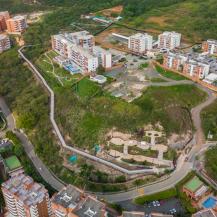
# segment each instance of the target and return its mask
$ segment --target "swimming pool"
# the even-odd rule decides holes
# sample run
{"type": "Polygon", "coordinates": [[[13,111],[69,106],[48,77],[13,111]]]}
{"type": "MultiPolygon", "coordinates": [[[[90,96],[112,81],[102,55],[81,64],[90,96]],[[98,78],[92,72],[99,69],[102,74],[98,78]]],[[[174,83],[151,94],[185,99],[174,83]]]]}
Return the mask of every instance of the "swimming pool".
{"type": "Polygon", "coordinates": [[[204,208],[214,208],[217,204],[217,200],[214,198],[213,197],[209,197],[206,201],[204,201],[202,205],[203,205],[204,208]]]}

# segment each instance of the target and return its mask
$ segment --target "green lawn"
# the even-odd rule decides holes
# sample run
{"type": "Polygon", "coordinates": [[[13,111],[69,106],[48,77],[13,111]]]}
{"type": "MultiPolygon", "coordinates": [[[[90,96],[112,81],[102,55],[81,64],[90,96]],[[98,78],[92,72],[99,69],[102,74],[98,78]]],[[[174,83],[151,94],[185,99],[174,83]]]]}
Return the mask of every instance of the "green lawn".
{"type": "Polygon", "coordinates": [[[141,70],[147,68],[149,65],[149,63],[142,63],[144,64],[139,64],[141,65],[137,68],[141,70]]]}
{"type": "Polygon", "coordinates": [[[168,199],[174,197],[178,196],[177,195],[177,191],[176,188],[173,188],[166,190],[155,194],[142,196],[135,199],[134,201],[136,204],[143,205],[147,202],[150,202],[156,200],[163,200],[168,199]]]}
{"type": "Polygon", "coordinates": [[[155,67],[158,73],[159,73],[163,76],[167,78],[169,78],[173,80],[187,80],[187,78],[185,78],[185,77],[175,73],[175,72],[170,71],[166,70],[161,67],[157,65],[155,67]]]}
{"type": "Polygon", "coordinates": [[[88,98],[94,96],[100,92],[101,92],[102,88],[94,82],[89,80],[88,78],[85,78],[78,82],[78,85],[75,85],[75,90],[78,95],[82,98],[88,98]]]}
{"type": "Polygon", "coordinates": [[[167,81],[161,78],[151,78],[150,81],[153,82],[158,82],[156,83],[161,82],[165,82],[167,81]]]}

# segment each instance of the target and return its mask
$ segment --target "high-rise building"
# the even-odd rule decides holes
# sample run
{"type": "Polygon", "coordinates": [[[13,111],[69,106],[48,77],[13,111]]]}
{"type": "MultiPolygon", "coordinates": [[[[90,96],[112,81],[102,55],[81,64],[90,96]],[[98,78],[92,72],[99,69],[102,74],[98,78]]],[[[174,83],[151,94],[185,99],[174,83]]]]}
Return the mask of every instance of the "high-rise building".
{"type": "Polygon", "coordinates": [[[9,19],[6,21],[7,27],[7,31],[10,33],[20,33],[24,32],[27,27],[27,24],[25,16],[17,16],[13,17],[9,19]]]}
{"type": "Polygon", "coordinates": [[[10,19],[10,16],[8,11],[3,11],[5,12],[0,12],[0,32],[3,31],[5,31],[7,29],[6,20],[10,19]]]}
{"type": "Polygon", "coordinates": [[[134,53],[143,54],[147,51],[152,49],[153,39],[153,37],[152,36],[147,34],[137,33],[137,34],[130,36],[128,42],[128,47],[130,51],[134,53]]]}
{"type": "Polygon", "coordinates": [[[112,54],[108,51],[98,46],[94,46],[93,49],[93,51],[94,55],[98,57],[99,65],[101,65],[106,69],[110,69],[112,66],[112,54]]]}
{"type": "Polygon", "coordinates": [[[81,32],[66,33],[63,35],[67,38],[73,43],[77,45],[77,46],[81,46],[81,47],[90,51],[92,51],[95,44],[94,36],[92,35],[87,31],[79,31],[81,32]]]}
{"type": "Polygon", "coordinates": [[[181,42],[181,35],[180,33],[172,32],[164,32],[158,36],[158,48],[162,49],[166,49],[171,50],[180,46],[181,42]]]}
{"type": "Polygon", "coordinates": [[[202,48],[204,52],[207,52],[212,55],[215,54],[217,55],[217,40],[214,40],[210,39],[208,40],[204,42],[203,41],[202,48]]]}
{"type": "Polygon", "coordinates": [[[192,59],[188,59],[190,60],[186,61],[183,67],[183,73],[199,79],[203,79],[205,77],[209,74],[210,67],[211,66],[206,63],[200,62],[196,60],[192,59]]]}
{"type": "Polygon", "coordinates": [[[98,59],[89,49],[85,49],[89,46],[86,42],[80,42],[78,43],[82,43],[77,45],[71,38],[67,37],[72,34],[65,35],[61,34],[60,35],[56,35],[52,36],[52,48],[59,54],[70,59],[71,60],[76,64],[85,72],[95,72],[99,66],[98,59]]]}
{"type": "Polygon", "coordinates": [[[0,34],[0,53],[1,53],[6,50],[10,49],[11,46],[9,37],[6,35],[4,35],[0,34]]]}
{"type": "Polygon", "coordinates": [[[180,69],[188,58],[188,56],[186,55],[180,54],[169,52],[169,53],[164,55],[164,59],[163,63],[164,67],[169,68],[175,70],[183,70],[181,69],[180,69]]]}
{"type": "Polygon", "coordinates": [[[48,191],[45,189],[43,185],[37,183],[30,177],[23,174],[19,174],[19,176],[14,176],[7,181],[2,184],[2,190],[6,205],[7,210],[11,216],[16,217],[48,217],[52,216],[52,212],[51,207],[48,191]]]}

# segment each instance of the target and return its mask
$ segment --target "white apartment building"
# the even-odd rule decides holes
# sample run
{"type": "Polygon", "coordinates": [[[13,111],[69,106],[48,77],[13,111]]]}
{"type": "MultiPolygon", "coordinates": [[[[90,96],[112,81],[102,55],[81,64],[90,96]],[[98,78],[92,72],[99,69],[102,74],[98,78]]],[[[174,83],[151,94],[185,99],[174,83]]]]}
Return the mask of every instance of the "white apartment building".
{"type": "Polygon", "coordinates": [[[135,53],[143,54],[147,51],[152,49],[153,39],[153,37],[152,36],[147,34],[137,33],[137,34],[130,36],[128,42],[128,46],[129,50],[130,50],[135,53]]]}
{"type": "Polygon", "coordinates": [[[100,54],[99,57],[95,56],[93,52],[94,45],[94,41],[93,36],[89,35],[87,31],[83,31],[81,32],[75,33],[61,34],[52,36],[52,48],[59,54],[71,60],[77,65],[85,72],[95,72],[99,65],[98,57],[101,62],[104,66],[109,67],[109,55],[100,54]]]}
{"type": "Polygon", "coordinates": [[[204,52],[207,52],[212,55],[215,54],[217,54],[217,40],[214,40],[210,39],[206,41],[205,41],[202,46],[204,52]]]}
{"type": "Polygon", "coordinates": [[[74,45],[70,45],[69,48],[68,58],[74,62],[86,72],[95,72],[97,69],[99,65],[98,62],[98,58],[95,56],[91,54],[86,50],[82,49],[81,47],[74,45]]]}
{"type": "Polygon", "coordinates": [[[158,36],[158,48],[162,49],[166,49],[171,50],[180,46],[181,42],[181,35],[180,33],[172,32],[166,32],[168,31],[164,32],[158,36]]]}
{"type": "Polygon", "coordinates": [[[2,190],[6,205],[7,211],[9,212],[10,216],[17,217],[48,217],[52,216],[51,204],[50,201],[48,192],[44,187],[43,185],[34,182],[32,178],[23,174],[18,175],[11,178],[7,181],[2,184],[2,190]]]}
{"type": "Polygon", "coordinates": [[[101,65],[106,69],[110,69],[112,66],[112,54],[108,51],[98,46],[94,46],[93,49],[93,54],[98,57],[99,65],[101,65]]]}
{"type": "Polygon", "coordinates": [[[176,70],[179,70],[181,65],[182,65],[187,61],[188,57],[188,55],[181,54],[177,53],[169,52],[168,54],[164,55],[164,59],[163,63],[164,67],[176,70]]]}
{"type": "Polygon", "coordinates": [[[5,35],[1,35],[0,33],[0,53],[2,53],[2,52],[7,50],[10,49],[11,46],[9,37],[5,35]]]}
{"type": "Polygon", "coordinates": [[[191,77],[195,77],[201,79],[202,79],[208,75],[209,73],[210,67],[211,66],[207,64],[202,62],[198,62],[197,60],[191,59],[186,62],[185,63],[183,69],[183,73],[190,75],[191,77]]]}
{"type": "Polygon", "coordinates": [[[65,38],[66,38],[72,42],[72,43],[78,45],[76,46],[81,46],[81,47],[90,51],[94,50],[93,49],[94,44],[95,46],[94,36],[92,35],[87,31],[79,31],[81,32],[66,33],[64,34],[65,38]]]}

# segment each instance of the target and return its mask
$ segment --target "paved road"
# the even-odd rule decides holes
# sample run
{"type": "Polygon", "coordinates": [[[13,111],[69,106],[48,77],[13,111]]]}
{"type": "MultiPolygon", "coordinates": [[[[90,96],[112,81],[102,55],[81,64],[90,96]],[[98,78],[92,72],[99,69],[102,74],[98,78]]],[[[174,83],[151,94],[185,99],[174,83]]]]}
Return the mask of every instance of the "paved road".
{"type": "Polygon", "coordinates": [[[36,155],[34,151],[34,147],[29,141],[25,134],[16,131],[15,128],[15,122],[11,112],[10,111],[3,98],[1,96],[0,98],[0,107],[5,115],[7,119],[8,127],[8,129],[14,132],[20,140],[22,143],[24,147],[26,153],[43,179],[55,189],[58,191],[62,189],[64,187],[63,183],[58,180],[47,168],[37,155],[36,155]]]}

